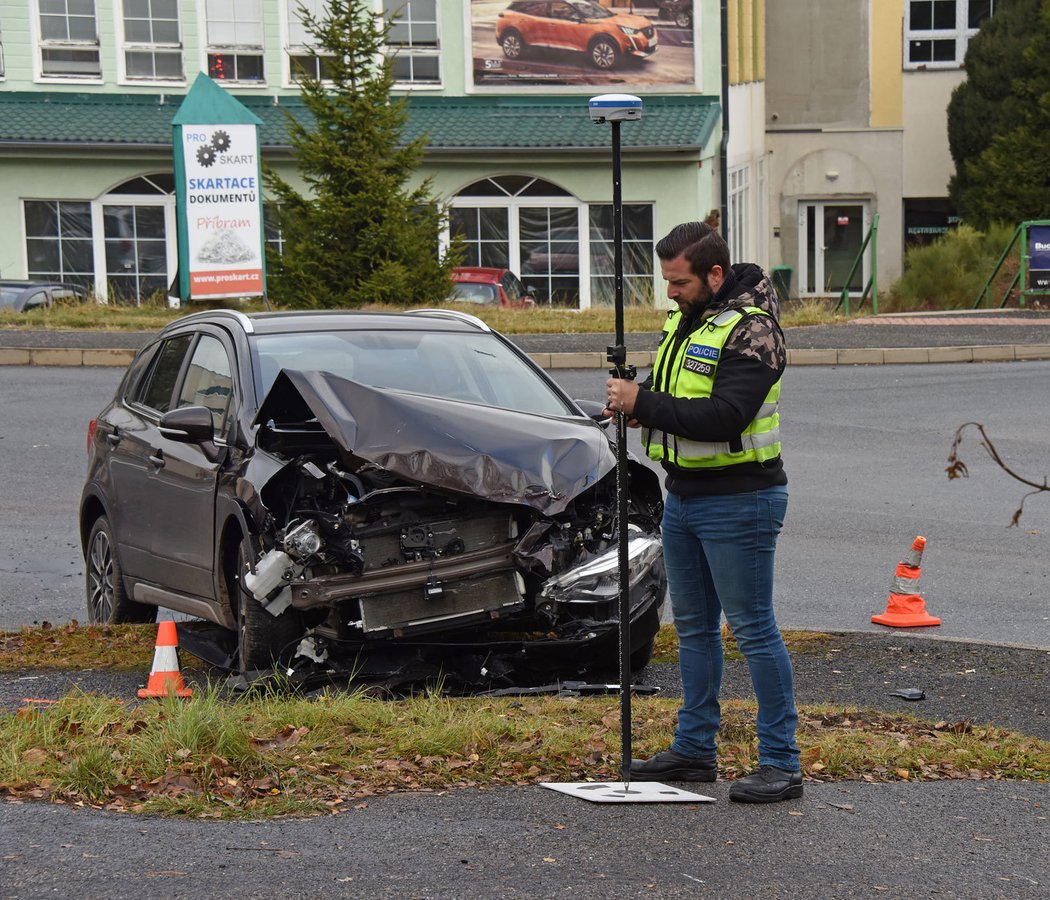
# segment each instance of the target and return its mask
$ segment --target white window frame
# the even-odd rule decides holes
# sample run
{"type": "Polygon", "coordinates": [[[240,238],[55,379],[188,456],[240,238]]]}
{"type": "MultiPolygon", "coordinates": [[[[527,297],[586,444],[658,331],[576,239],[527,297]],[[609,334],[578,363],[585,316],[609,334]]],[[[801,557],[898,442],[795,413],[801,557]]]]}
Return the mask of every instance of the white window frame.
{"type": "Polygon", "coordinates": [[[729,169],[727,174],[728,180],[727,214],[729,228],[730,258],[733,263],[751,260],[751,243],[750,239],[751,217],[750,210],[751,178],[750,163],[729,169]]]}
{"type": "Polygon", "coordinates": [[[176,43],[162,42],[135,42],[128,40],[125,30],[125,0],[118,0],[116,11],[116,26],[120,49],[118,56],[118,65],[119,79],[121,83],[142,85],[181,86],[186,84],[186,70],[183,37],[182,4],[176,4],[178,15],[177,21],[178,39],[176,43]],[[157,53],[172,53],[176,50],[181,62],[182,74],[179,78],[136,76],[129,75],[127,68],[127,53],[135,51],[157,53]]]}
{"type": "MultiPolygon", "coordinates": [[[[469,208],[503,208],[508,210],[508,268],[525,281],[525,277],[521,275],[520,231],[519,212],[523,207],[575,208],[577,212],[577,225],[579,237],[579,280],[580,298],[579,309],[586,309],[591,307],[591,291],[590,252],[588,204],[579,200],[570,193],[563,195],[519,195],[487,196],[455,195],[449,201],[449,206],[469,208]]],[[[440,242],[442,254],[446,251],[450,243],[450,232],[446,223],[440,242]]],[[[487,176],[494,179],[499,176],[487,176]]]]}
{"type": "MultiPolygon", "coordinates": [[[[443,82],[443,69],[441,52],[443,44],[441,21],[441,0],[435,0],[435,12],[436,46],[414,47],[410,45],[388,45],[388,53],[389,57],[436,59],[438,71],[437,80],[398,80],[396,83],[399,88],[409,88],[413,90],[442,88],[443,82]]],[[[411,18],[412,0],[389,0],[394,11],[407,12],[411,18]]],[[[386,16],[385,6],[383,0],[376,0],[376,10],[386,16]]],[[[408,18],[406,23],[410,24],[415,21],[430,21],[408,18]]]]}
{"type": "MultiPolygon", "coordinates": [[[[969,27],[969,12],[970,0],[951,0],[955,5],[955,26],[947,29],[912,29],[911,22],[912,0],[905,0],[903,44],[903,67],[907,70],[938,69],[953,69],[962,67],[969,40],[980,29],[969,27]],[[920,40],[955,40],[956,56],[951,60],[911,61],[911,42],[920,40]]],[[[990,0],[990,16],[995,14],[995,0],[990,0]]],[[[935,0],[923,0],[923,2],[935,2],[935,0]]]]}
{"type": "Polygon", "coordinates": [[[70,39],[64,40],[44,39],[41,24],[41,13],[39,0],[32,0],[31,7],[32,14],[31,33],[34,45],[34,80],[39,82],[96,84],[102,82],[104,76],[99,29],[97,1],[92,3],[95,35],[94,40],[80,40],[70,39]],[[98,74],[57,74],[44,71],[44,52],[49,49],[77,51],[94,51],[98,60],[98,74]]]}
{"type": "MultiPolygon", "coordinates": [[[[296,11],[300,5],[307,7],[317,19],[322,19],[327,13],[327,0],[280,0],[279,9],[282,44],[282,79],[284,87],[296,87],[299,83],[292,70],[292,56],[310,56],[317,60],[329,54],[320,53],[315,45],[296,40],[297,36],[292,33],[298,19],[296,11]]],[[[314,74],[324,83],[331,83],[329,79],[320,79],[320,69],[319,64],[314,74]]]]}
{"type": "Polygon", "coordinates": [[[2,28],[0,28],[0,80],[4,80],[6,76],[6,71],[4,59],[3,46],[2,28]]]}
{"type": "Polygon", "coordinates": [[[766,269],[769,264],[769,252],[768,199],[766,179],[766,161],[764,156],[758,156],[755,161],[755,233],[756,237],[755,260],[766,269]]]}
{"type": "Polygon", "coordinates": [[[262,60],[262,79],[213,79],[216,83],[230,85],[240,88],[267,88],[267,75],[265,39],[265,12],[263,0],[251,0],[257,5],[258,13],[259,43],[235,43],[226,44],[212,43],[208,24],[213,20],[209,17],[209,4],[224,2],[237,8],[237,15],[221,22],[231,24],[241,24],[246,22],[245,10],[248,4],[245,0],[202,0],[199,4],[199,24],[201,39],[201,61],[202,71],[210,74],[209,57],[213,55],[254,56],[262,60]]]}

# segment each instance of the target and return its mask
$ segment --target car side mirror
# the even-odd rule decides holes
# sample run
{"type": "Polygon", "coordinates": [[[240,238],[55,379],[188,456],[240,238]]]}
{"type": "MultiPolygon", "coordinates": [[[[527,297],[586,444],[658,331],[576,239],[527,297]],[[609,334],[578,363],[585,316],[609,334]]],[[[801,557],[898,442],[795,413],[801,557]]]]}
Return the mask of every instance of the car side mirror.
{"type": "Polygon", "coordinates": [[[160,418],[159,431],[167,439],[181,443],[198,444],[212,443],[214,436],[212,414],[205,406],[188,406],[169,411],[160,418]]]}
{"type": "Polygon", "coordinates": [[[579,408],[589,417],[600,424],[606,424],[612,420],[612,417],[603,414],[605,404],[599,401],[580,399],[573,400],[579,408]]]}

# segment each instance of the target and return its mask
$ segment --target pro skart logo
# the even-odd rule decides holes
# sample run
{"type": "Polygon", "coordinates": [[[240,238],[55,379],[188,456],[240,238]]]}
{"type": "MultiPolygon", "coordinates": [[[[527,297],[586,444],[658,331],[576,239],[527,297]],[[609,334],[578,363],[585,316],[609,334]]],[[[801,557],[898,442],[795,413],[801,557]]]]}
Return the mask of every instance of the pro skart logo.
{"type": "Polygon", "coordinates": [[[686,356],[702,359],[708,359],[714,361],[718,361],[720,350],[717,348],[695,343],[689,345],[686,351],[686,356]]]}

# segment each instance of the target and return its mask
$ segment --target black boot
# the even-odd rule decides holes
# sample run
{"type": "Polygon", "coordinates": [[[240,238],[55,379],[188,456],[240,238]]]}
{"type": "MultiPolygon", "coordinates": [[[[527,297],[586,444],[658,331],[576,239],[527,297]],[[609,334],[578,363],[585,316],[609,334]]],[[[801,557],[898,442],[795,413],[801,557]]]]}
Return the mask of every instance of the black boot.
{"type": "Polygon", "coordinates": [[[755,773],[737,780],[730,786],[729,795],[731,800],[740,802],[761,803],[777,802],[783,800],[801,798],[803,794],[802,776],[800,772],[792,772],[768,765],[762,765],[755,773]]]}
{"type": "Polygon", "coordinates": [[[642,782],[667,780],[678,781],[712,782],[716,781],[717,769],[716,760],[690,757],[669,749],[657,753],[648,760],[631,760],[630,775],[632,780],[642,782]]]}

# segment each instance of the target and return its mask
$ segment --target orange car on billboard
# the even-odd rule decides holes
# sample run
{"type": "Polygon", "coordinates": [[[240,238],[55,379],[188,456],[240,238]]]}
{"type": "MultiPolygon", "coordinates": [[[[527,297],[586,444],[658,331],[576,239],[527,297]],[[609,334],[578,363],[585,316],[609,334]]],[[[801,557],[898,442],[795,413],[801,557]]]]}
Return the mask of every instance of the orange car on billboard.
{"type": "Polygon", "coordinates": [[[656,51],[658,40],[652,22],[644,16],[615,13],[589,0],[516,0],[497,16],[496,37],[505,57],[512,60],[519,60],[535,47],[574,51],[586,54],[594,67],[603,70],[615,69],[625,57],[649,57],[656,51]]]}

